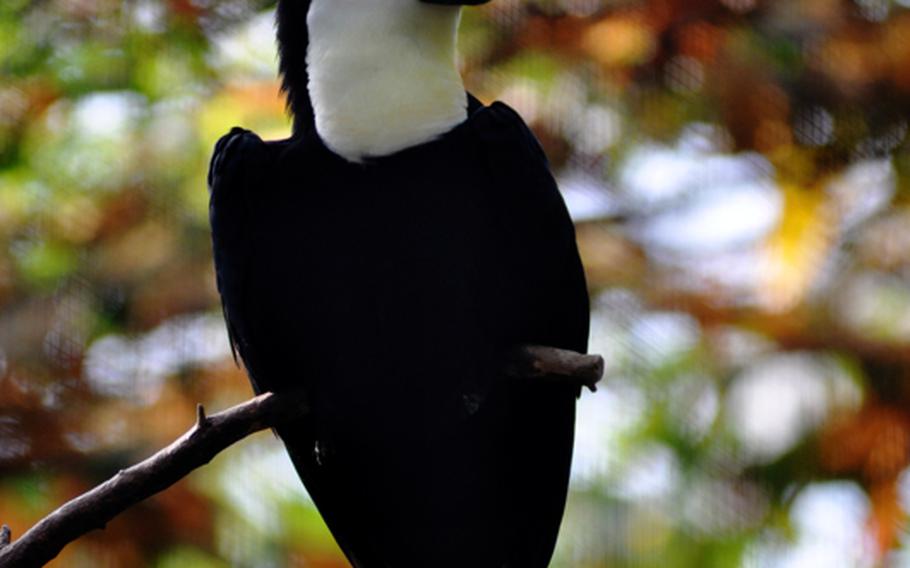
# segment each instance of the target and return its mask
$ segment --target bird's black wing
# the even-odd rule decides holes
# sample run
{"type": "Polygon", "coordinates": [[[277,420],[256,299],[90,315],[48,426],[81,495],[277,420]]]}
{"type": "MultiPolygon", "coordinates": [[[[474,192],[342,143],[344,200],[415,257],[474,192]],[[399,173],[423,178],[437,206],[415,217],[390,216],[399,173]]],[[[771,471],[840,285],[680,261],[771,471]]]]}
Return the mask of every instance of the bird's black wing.
{"type": "MultiPolygon", "coordinates": [[[[301,384],[293,381],[296,375],[288,360],[295,351],[289,347],[298,337],[298,333],[288,333],[289,328],[274,319],[275,305],[291,300],[285,291],[274,292],[275,282],[261,273],[264,267],[280,265],[288,251],[276,249],[263,235],[274,228],[271,216],[284,205],[274,194],[288,180],[275,173],[285,142],[263,142],[255,133],[236,127],[216,143],[208,176],[210,195],[210,218],[217,283],[232,349],[242,360],[255,392],[277,391],[301,384]]],[[[326,487],[330,481],[320,474],[314,449],[316,443],[314,421],[312,415],[303,415],[293,425],[277,428],[276,432],[284,442],[311,497],[342,548],[351,556],[349,522],[337,512],[342,510],[326,487]]]]}
{"type": "Polygon", "coordinates": [[[500,221],[511,244],[512,271],[520,281],[513,283],[531,310],[522,321],[521,341],[586,352],[589,328],[589,304],[585,277],[577,246],[574,226],[539,141],[517,113],[504,103],[497,102],[478,111],[472,121],[484,158],[497,186],[493,192],[503,216],[500,221]]]}
{"type": "Polygon", "coordinates": [[[208,174],[210,198],[209,210],[217,285],[220,295],[233,355],[236,361],[237,353],[243,358],[255,390],[260,392],[267,387],[256,382],[249,361],[249,331],[247,327],[245,299],[245,290],[254,240],[250,230],[251,194],[269,170],[269,157],[266,144],[255,134],[239,127],[235,127],[216,143],[208,174]]]}
{"type": "MultiPolygon", "coordinates": [[[[502,299],[512,305],[505,313],[512,327],[509,336],[513,342],[545,345],[586,352],[589,327],[589,304],[585,278],[576,243],[574,227],[540,144],[519,115],[505,104],[495,103],[476,112],[472,117],[475,136],[494,185],[489,192],[494,204],[506,253],[501,256],[510,293],[502,299]]],[[[577,385],[545,382],[514,384],[511,389],[508,419],[511,430],[507,467],[513,468],[511,522],[516,527],[512,536],[508,565],[544,568],[552,556],[566,500],[574,436],[575,400],[581,390],[577,385]]]]}

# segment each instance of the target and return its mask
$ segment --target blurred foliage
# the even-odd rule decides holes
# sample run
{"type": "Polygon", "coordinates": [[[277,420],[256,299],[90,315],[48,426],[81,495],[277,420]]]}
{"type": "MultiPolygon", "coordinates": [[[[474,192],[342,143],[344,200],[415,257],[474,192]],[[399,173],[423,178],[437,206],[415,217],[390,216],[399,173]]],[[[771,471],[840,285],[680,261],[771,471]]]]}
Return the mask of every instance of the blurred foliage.
{"type": "MultiPolygon", "coordinates": [[[[567,567],[869,566],[907,564],[907,511],[910,506],[910,150],[910,0],[497,0],[486,8],[465,10],[460,61],[470,89],[484,100],[505,99],[523,114],[544,143],[574,216],[594,301],[592,349],[608,357],[605,387],[581,400],[572,494],[555,564],[567,567]]],[[[54,507],[169,442],[192,423],[196,401],[216,410],[250,396],[246,379],[230,360],[214,289],[206,211],[205,172],[212,143],[234,123],[272,137],[286,136],[289,126],[278,94],[270,2],[250,0],[4,0],[0,6],[0,292],[0,517],[17,535],[54,507]]],[[[57,566],[345,566],[274,438],[264,435],[245,441],[187,479],[65,550],[57,566]]]]}

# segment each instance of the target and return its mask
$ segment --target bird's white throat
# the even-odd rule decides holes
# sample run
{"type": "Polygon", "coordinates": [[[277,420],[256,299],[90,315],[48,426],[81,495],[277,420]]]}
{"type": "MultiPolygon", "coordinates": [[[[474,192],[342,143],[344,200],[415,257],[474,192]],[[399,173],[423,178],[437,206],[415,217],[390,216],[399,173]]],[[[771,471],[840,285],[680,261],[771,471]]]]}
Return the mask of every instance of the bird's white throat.
{"type": "Polygon", "coordinates": [[[314,111],[317,132],[329,148],[350,161],[361,161],[366,157],[383,156],[436,138],[466,119],[466,97],[462,81],[456,66],[456,37],[461,8],[426,4],[413,0],[312,0],[307,19],[309,42],[307,57],[309,80],[308,88],[314,111]]]}

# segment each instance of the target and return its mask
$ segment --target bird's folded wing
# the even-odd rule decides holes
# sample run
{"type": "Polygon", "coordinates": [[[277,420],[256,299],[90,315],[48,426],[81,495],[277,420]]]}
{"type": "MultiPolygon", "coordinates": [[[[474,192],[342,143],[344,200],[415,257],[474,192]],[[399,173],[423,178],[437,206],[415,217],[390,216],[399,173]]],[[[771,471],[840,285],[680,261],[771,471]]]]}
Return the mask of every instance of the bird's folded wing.
{"type": "Polygon", "coordinates": [[[248,229],[251,212],[251,196],[262,182],[269,167],[269,157],[265,143],[255,133],[236,127],[216,143],[208,174],[208,183],[210,195],[209,211],[217,282],[234,357],[247,358],[247,332],[244,328],[245,297],[244,284],[247,277],[250,259],[255,243],[248,229]]]}
{"type": "Polygon", "coordinates": [[[475,137],[480,141],[480,149],[497,184],[496,191],[503,203],[502,208],[510,212],[505,222],[513,227],[513,232],[522,242],[512,250],[524,251],[515,262],[519,263],[517,270],[529,280],[525,287],[537,293],[531,302],[540,309],[532,320],[533,336],[524,338],[527,342],[586,352],[589,326],[589,306],[584,274],[577,247],[574,226],[540,143],[519,115],[504,103],[497,102],[477,112],[472,118],[475,137]]]}

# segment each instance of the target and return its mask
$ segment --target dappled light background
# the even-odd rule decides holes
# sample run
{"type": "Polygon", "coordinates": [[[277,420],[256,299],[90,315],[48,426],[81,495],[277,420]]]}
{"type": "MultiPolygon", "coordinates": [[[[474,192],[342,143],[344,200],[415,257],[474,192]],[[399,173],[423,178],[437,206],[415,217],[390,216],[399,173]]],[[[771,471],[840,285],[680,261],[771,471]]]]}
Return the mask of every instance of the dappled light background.
{"type": "MultiPolygon", "coordinates": [[[[501,98],[519,110],[542,139],[575,220],[592,296],[592,350],[607,357],[607,376],[600,390],[581,399],[572,490],[555,562],[556,567],[773,567],[910,565],[910,488],[910,179],[910,0],[500,0],[464,13],[460,62],[470,89],[485,102],[501,98]]],[[[278,92],[271,2],[255,0],[3,0],[0,6],[0,517],[17,535],[58,505],[170,442],[191,425],[197,401],[215,411],[250,397],[250,387],[230,358],[214,285],[207,219],[206,163],[215,140],[237,123],[276,139],[290,130],[278,92]]],[[[66,549],[55,566],[192,567],[346,566],[273,436],[262,433],[230,449],[207,467],[66,549]]]]}

